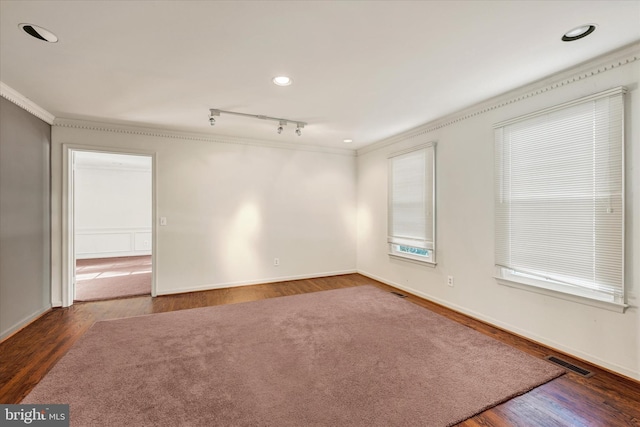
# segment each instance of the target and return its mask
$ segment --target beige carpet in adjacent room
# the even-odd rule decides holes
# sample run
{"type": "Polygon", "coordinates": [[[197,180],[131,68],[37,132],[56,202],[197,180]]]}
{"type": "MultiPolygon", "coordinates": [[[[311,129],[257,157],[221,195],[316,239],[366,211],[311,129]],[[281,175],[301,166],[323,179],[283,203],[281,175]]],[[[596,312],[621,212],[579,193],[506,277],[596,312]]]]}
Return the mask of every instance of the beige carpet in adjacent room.
{"type": "Polygon", "coordinates": [[[147,295],[151,293],[152,273],[152,267],[151,256],[133,256],[126,257],[91,259],[80,259],[76,261],[76,301],[88,301],[108,299],[140,295],[147,295]]]}
{"type": "Polygon", "coordinates": [[[71,426],[385,426],[450,426],[563,374],[561,369],[371,285],[229,305],[185,310],[95,323],[21,403],[70,403],[71,426]]]}

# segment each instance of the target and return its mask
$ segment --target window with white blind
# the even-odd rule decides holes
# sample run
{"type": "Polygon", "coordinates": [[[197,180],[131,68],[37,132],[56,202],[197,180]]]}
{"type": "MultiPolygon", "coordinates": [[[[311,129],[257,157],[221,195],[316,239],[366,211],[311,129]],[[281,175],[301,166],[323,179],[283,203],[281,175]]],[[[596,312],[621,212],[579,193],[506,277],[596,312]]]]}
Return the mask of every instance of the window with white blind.
{"type": "Polygon", "coordinates": [[[624,144],[623,140],[624,88],[618,88],[498,124],[495,128],[495,255],[497,278],[605,303],[596,305],[624,307],[624,144]]]}
{"type": "Polygon", "coordinates": [[[434,219],[435,201],[434,182],[435,172],[434,157],[435,143],[431,143],[393,154],[389,157],[389,182],[388,195],[389,199],[388,224],[388,237],[389,251],[391,255],[429,263],[435,263],[435,223],[434,219]]]}

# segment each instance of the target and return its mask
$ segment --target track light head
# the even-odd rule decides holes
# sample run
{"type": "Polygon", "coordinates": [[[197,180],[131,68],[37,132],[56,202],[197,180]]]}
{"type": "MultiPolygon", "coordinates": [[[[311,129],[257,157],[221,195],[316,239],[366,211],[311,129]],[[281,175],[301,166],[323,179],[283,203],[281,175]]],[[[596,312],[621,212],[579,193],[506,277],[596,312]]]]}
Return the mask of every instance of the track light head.
{"type": "Polygon", "coordinates": [[[281,134],[283,130],[283,126],[287,125],[287,121],[283,120],[280,120],[279,123],[279,127],[277,129],[278,134],[281,134]]]}
{"type": "Polygon", "coordinates": [[[209,122],[211,126],[214,126],[216,122],[214,116],[220,116],[220,111],[216,109],[210,109],[209,122]]]}
{"type": "Polygon", "coordinates": [[[301,136],[301,129],[298,127],[295,132],[298,136],[301,136]]]}
{"type": "Polygon", "coordinates": [[[301,130],[304,126],[304,123],[299,123],[298,121],[295,133],[299,136],[301,136],[302,133],[301,130]]]}
{"type": "Polygon", "coordinates": [[[280,134],[282,133],[283,129],[282,125],[281,127],[280,125],[277,129],[277,133],[280,134]]]}

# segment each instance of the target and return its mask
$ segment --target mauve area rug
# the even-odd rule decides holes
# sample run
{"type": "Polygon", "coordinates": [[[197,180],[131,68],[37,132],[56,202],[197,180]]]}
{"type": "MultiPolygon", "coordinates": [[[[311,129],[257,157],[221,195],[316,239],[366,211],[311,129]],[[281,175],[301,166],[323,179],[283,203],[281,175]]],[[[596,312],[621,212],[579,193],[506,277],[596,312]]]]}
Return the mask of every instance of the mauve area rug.
{"type": "Polygon", "coordinates": [[[371,285],[229,305],[200,308],[95,323],[21,403],[69,403],[72,426],[449,426],[561,375],[563,370],[371,285]]]}

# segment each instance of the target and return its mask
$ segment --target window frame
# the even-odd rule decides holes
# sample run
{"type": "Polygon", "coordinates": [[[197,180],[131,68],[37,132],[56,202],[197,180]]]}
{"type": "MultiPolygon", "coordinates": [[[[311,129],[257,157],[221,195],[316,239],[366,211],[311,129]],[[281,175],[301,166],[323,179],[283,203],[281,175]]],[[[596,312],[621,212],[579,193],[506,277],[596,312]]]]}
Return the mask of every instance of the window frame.
{"type": "MultiPolygon", "coordinates": [[[[622,230],[621,243],[622,257],[620,261],[622,272],[621,288],[622,292],[622,301],[616,301],[615,297],[610,296],[606,293],[576,284],[569,284],[553,277],[558,275],[552,272],[548,273],[544,276],[529,274],[525,271],[518,271],[511,267],[499,264],[497,252],[498,238],[498,212],[494,212],[496,245],[494,253],[495,261],[495,278],[499,284],[555,297],[622,313],[629,307],[626,303],[626,295],[624,283],[625,209],[625,134],[624,130],[625,116],[625,99],[624,95],[627,91],[625,87],[618,87],[531,113],[495,124],[494,129],[496,140],[494,144],[494,151],[498,149],[497,142],[497,135],[507,126],[528,121],[544,115],[563,110],[585,103],[621,95],[620,143],[622,168],[621,173],[622,186],[621,191],[622,204],[621,221],[622,230]]],[[[499,188],[503,185],[499,175],[497,163],[494,167],[495,180],[494,193],[494,199],[503,198],[499,188]]],[[[497,151],[494,156],[497,162],[497,151]]]]}
{"type": "Polygon", "coordinates": [[[436,164],[436,148],[437,142],[431,140],[430,142],[419,144],[406,149],[389,154],[388,159],[388,191],[387,195],[388,203],[387,212],[388,216],[387,233],[388,256],[429,266],[435,267],[436,263],[436,164]],[[422,150],[426,151],[431,150],[430,162],[428,155],[425,160],[425,181],[424,188],[427,188],[428,181],[427,176],[430,176],[431,182],[431,199],[429,203],[431,211],[431,224],[428,223],[428,209],[424,216],[426,221],[425,227],[431,229],[432,240],[430,248],[417,246],[413,246],[407,241],[398,242],[399,237],[393,235],[393,222],[394,218],[393,197],[394,158],[422,150]],[[428,251],[428,255],[424,256],[401,250],[402,247],[417,250],[424,250],[428,251]]]}

